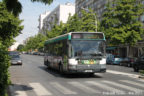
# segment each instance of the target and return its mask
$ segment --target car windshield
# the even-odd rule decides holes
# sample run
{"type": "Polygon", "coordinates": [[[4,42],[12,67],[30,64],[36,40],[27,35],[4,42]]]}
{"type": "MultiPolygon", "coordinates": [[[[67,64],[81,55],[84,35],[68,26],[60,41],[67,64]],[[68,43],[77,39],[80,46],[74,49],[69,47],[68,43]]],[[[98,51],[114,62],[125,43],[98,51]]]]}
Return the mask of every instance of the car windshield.
{"type": "Polygon", "coordinates": [[[101,56],[105,55],[105,50],[104,52],[105,48],[105,42],[103,41],[97,41],[91,40],[87,41],[81,40],[73,40],[72,42],[71,40],[72,48],[72,57],[77,57],[81,56],[79,57],[84,56],[95,56],[93,57],[97,56],[101,56]]]}
{"type": "Polygon", "coordinates": [[[11,57],[12,59],[19,58],[21,57],[18,55],[11,55],[11,57]]]}

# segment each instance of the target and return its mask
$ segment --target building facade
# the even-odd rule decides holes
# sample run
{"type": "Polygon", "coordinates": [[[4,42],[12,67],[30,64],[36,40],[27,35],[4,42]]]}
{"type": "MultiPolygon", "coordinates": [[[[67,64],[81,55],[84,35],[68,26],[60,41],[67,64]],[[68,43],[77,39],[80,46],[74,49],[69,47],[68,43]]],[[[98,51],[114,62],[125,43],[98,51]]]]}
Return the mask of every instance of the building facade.
{"type": "Polygon", "coordinates": [[[47,15],[43,20],[43,27],[42,28],[44,36],[46,34],[45,31],[46,30],[51,30],[55,24],[58,24],[59,26],[60,22],[65,23],[67,22],[68,18],[71,14],[72,17],[75,13],[75,5],[70,3],[65,3],[67,4],[57,6],[52,12],[49,12],[51,13],[47,15]]]}
{"type": "Polygon", "coordinates": [[[81,12],[82,8],[84,8],[89,9],[89,8],[93,10],[97,15],[98,20],[101,20],[101,18],[105,8],[105,4],[106,6],[107,2],[110,2],[114,0],[77,0],[75,1],[76,7],[76,13],[79,15],[77,16],[81,16],[81,12]]]}
{"type": "Polygon", "coordinates": [[[49,10],[48,12],[46,12],[40,15],[38,21],[39,21],[38,30],[39,28],[39,33],[40,33],[44,32],[42,31],[43,25],[43,20],[44,20],[46,16],[50,14],[49,10]]]}

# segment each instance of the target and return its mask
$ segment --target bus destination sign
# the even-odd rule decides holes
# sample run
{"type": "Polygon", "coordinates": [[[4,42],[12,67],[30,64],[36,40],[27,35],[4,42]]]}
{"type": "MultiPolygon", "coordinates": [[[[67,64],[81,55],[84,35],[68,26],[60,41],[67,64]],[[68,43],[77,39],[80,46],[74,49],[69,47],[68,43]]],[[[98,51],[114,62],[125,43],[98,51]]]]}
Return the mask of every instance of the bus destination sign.
{"type": "Polygon", "coordinates": [[[104,39],[104,37],[102,33],[92,33],[94,34],[90,33],[73,33],[72,35],[72,39],[104,39]]]}

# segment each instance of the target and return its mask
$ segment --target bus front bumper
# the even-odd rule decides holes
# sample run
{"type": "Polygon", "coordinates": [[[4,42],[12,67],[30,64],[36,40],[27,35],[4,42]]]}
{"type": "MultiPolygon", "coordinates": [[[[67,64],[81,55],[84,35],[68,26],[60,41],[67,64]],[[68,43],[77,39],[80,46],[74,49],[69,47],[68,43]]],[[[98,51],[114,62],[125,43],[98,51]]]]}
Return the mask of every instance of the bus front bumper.
{"type": "Polygon", "coordinates": [[[99,65],[101,64],[95,65],[96,64],[92,65],[73,65],[69,66],[69,72],[72,73],[105,73],[106,71],[106,65],[105,64],[103,65],[99,65]]]}

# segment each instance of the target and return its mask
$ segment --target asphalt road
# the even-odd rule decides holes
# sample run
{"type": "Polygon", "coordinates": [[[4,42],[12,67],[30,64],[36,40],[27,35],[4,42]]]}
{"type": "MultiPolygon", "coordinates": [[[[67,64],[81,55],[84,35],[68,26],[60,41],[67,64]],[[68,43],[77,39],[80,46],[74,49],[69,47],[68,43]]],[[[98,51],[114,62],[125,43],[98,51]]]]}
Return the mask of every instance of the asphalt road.
{"type": "Polygon", "coordinates": [[[16,66],[11,66],[9,70],[10,71],[12,84],[9,88],[10,88],[11,96],[144,96],[144,80],[143,80],[133,77],[133,75],[138,75],[138,73],[134,72],[133,72],[132,68],[125,67],[113,65],[109,65],[107,66],[108,72],[101,74],[98,73],[93,76],[91,76],[83,74],[73,75],[69,75],[63,76],[59,74],[59,72],[52,70],[47,69],[45,65],[44,67],[43,60],[43,56],[24,55],[20,55],[23,60],[23,64],[22,66],[14,65],[16,66]],[[133,74],[132,76],[128,76],[129,74],[133,74]]]}

